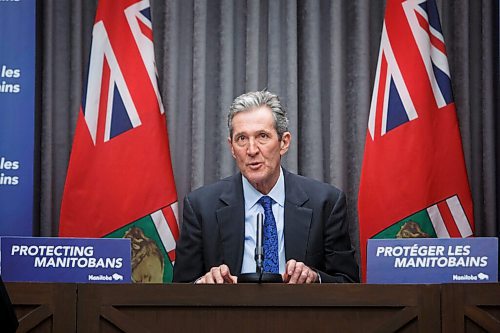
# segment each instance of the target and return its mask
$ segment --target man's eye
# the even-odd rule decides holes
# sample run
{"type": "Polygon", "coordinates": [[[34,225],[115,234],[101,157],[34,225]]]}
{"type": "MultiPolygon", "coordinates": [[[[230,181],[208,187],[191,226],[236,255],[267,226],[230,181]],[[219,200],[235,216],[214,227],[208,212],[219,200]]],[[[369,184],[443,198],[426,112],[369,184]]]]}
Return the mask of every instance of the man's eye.
{"type": "Polygon", "coordinates": [[[235,139],[236,144],[241,145],[239,146],[244,146],[246,144],[247,140],[248,139],[244,136],[237,136],[235,139]]]}
{"type": "Polygon", "coordinates": [[[259,142],[263,143],[267,142],[270,138],[270,135],[267,133],[260,133],[258,136],[258,138],[259,142]]]}

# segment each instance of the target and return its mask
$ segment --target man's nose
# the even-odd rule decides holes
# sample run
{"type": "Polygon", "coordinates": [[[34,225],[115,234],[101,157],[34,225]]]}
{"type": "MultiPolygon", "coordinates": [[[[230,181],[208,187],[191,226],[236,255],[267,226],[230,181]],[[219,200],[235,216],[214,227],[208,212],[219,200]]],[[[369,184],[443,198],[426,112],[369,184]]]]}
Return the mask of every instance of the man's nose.
{"type": "Polygon", "coordinates": [[[259,151],[259,149],[257,141],[253,138],[249,138],[249,140],[247,150],[247,154],[251,156],[252,156],[256,155],[259,151]]]}

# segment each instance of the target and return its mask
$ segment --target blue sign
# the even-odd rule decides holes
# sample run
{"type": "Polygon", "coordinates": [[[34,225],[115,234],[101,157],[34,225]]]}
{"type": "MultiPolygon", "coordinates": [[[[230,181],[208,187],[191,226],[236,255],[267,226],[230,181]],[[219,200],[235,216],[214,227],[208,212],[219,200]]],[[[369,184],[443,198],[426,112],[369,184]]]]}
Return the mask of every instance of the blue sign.
{"type": "Polygon", "coordinates": [[[35,71],[36,29],[36,0],[24,0],[22,1],[0,1],[0,222],[0,235],[32,236],[33,226],[34,139],[35,109],[35,71]]]}
{"type": "Polygon", "coordinates": [[[422,238],[400,239],[368,239],[367,266],[367,283],[459,283],[498,282],[498,239],[491,237],[483,238],[422,238]]]}
{"type": "Polygon", "coordinates": [[[0,237],[1,247],[1,273],[3,281],[32,282],[62,282],[85,283],[131,283],[131,250],[130,239],[101,238],[97,239],[85,238],[54,238],[32,237],[0,237]]]}

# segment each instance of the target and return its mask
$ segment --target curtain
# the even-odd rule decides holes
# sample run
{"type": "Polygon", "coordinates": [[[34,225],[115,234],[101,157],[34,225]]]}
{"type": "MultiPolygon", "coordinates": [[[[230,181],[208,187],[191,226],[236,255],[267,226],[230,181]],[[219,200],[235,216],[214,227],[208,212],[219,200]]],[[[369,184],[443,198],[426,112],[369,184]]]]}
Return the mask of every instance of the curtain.
{"type": "MultiPolygon", "coordinates": [[[[156,58],[162,95],[166,110],[171,151],[179,201],[191,190],[234,173],[236,168],[227,145],[227,112],[232,100],[243,92],[264,89],[277,93],[287,107],[292,135],[292,146],[282,164],[288,170],[338,186],[346,192],[348,199],[348,217],[353,242],[358,248],[357,196],[371,96],[386,1],[344,0],[151,0],[156,58]]],[[[497,0],[451,1],[437,1],[445,38],[466,162],[474,203],[477,236],[499,236],[498,212],[500,184],[497,175],[500,144],[499,115],[499,13],[497,0]]],[[[96,1],[47,1],[40,2],[41,52],[40,181],[40,202],[39,233],[43,236],[57,236],[60,205],[75,125],[81,99],[82,82],[87,66],[96,1]]]]}

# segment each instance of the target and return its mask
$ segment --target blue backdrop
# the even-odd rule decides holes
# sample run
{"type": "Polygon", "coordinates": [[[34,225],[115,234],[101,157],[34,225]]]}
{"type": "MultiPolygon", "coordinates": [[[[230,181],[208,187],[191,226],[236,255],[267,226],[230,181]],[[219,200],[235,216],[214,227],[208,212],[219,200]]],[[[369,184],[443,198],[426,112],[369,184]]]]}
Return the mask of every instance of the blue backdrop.
{"type": "Polygon", "coordinates": [[[36,0],[24,0],[22,1],[0,1],[0,235],[32,235],[33,217],[33,197],[35,98],[36,9],[36,0]]]}

